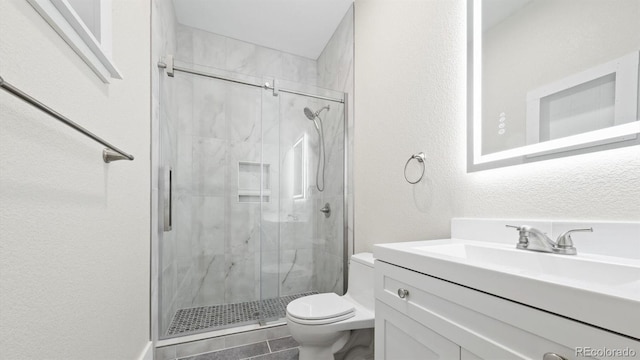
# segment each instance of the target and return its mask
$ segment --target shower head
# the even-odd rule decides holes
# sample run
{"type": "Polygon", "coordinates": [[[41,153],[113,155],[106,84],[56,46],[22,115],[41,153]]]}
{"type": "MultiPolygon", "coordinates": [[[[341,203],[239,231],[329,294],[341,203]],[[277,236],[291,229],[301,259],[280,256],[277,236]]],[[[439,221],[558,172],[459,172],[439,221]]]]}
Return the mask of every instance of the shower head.
{"type": "Polygon", "coordinates": [[[320,109],[314,113],[310,108],[306,107],[304,109],[304,113],[305,115],[308,119],[313,121],[323,110],[330,110],[330,106],[328,105],[320,109]]]}
{"type": "Polygon", "coordinates": [[[307,107],[304,108],[304,113],[306,117],[310,120],[314,120],[317,115],[311,110],[307,107]]]}
{"type": "Polygon", "coordinates": [[[313,122],[318,134],[319,138],[319,146],[320,148],[318,152],[318,163],[316,171],[316,186],[319,192],[324,191],[325,167],[326,156],[325,151],[324,137],[324,133],[322,124],[322,120],[318,115],[324,110],[330,110],[330,106],[328,105],[323,107],[314,113],[309,107],[304,107],[304,113],[307,118],[313,122]],[[320,167],[322,163],[322,176],[320,177],[320,167]],[[320,182],[320,178],[322,179],[322,182],[320,182]]]}

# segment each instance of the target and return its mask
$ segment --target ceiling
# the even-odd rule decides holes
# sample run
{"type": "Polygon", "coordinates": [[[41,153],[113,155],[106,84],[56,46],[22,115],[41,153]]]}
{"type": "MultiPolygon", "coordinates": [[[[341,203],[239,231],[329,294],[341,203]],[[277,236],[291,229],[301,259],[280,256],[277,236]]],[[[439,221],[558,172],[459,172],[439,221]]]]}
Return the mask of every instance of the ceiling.
{"type": "Polygon", "coordinates": [[[270,48],[316,60],[322,51],[354,0],[173,0],[177,21],[181,24],[270,48]]]}

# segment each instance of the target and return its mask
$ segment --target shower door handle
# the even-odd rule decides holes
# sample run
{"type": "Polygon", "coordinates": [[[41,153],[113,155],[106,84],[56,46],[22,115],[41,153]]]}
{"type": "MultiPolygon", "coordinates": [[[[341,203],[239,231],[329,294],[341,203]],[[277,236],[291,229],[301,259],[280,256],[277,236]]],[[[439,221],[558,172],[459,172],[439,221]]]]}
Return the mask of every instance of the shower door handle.
{"type": "Polygon", "coordinates": [[[171,167],[165,167],[162,171],[162,175],[161,179],[162,183],[162,193],[163,199],[162,203],[163,211],[163,231],[167,232],[172,230],[172,193],[173,171],[171,167]]]}

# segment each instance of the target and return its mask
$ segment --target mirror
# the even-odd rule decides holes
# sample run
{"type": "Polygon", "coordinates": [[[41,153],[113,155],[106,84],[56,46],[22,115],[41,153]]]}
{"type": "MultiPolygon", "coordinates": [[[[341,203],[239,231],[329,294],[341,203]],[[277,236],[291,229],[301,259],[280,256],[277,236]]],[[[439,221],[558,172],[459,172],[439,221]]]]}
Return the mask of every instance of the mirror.
{"type": "Polygon", "coordinates": [[[468,20],[469,52],[468,81],[468,171],[474,171],[640,144],[639,92],[640,0],[468,0],[469,12],[468,20]]]}
{"type": "Polygon", "coordinates": [[[292,150],[293,158],[293,178],[292,182],[293,186],[293,199],[305,199],[305,177],[306,169],[304,161],[305,157],[304,140],[304,134],[293,146],[292,150]]]}

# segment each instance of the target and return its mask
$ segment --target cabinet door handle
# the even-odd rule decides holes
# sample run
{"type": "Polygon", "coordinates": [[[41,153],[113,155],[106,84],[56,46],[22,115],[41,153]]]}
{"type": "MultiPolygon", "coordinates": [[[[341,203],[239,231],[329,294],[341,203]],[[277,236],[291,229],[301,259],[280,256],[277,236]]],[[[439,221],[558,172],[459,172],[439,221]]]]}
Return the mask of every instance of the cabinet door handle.
{"type": "Polygon", "coordinates": [[[407,289],[399,288],[397,292],[399,297],[403,299],[407,297],[409,295],[409,291],[407,289]]]}
{"type": "Polygon", "coordinates": [[[549,352],[548,352],[543,355],[543,360],[566,360],[568,359],[555,353],[549,352]]]}

